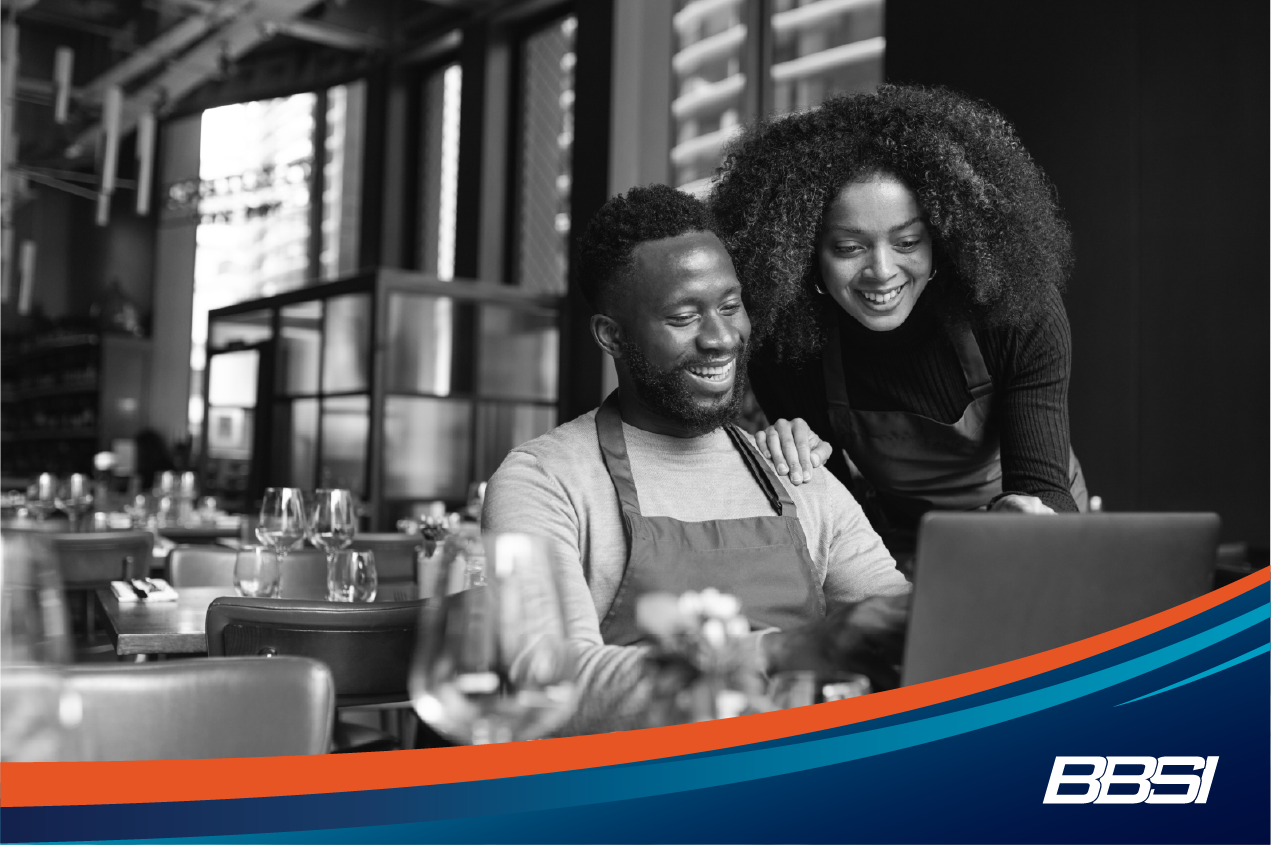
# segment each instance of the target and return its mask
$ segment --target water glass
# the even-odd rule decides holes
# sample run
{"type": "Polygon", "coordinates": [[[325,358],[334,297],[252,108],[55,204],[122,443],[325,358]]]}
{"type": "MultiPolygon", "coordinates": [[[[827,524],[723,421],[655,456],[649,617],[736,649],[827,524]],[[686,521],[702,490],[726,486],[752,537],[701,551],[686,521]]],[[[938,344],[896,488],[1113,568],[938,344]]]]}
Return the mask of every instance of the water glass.
{"type": "Polygon", "coordinates": [[[328,600],[339,602],[373,602],[376,596],[378,579],[373,551],[338,550],[328,555],[328,600]]]}
{"type": "Polygon", "coordinates": [[[467,564],[463,556],[444,556],[433,585],[432,598],[423,609],[409,687],[414,708],[423,721],[459,743],[478,744],[536,739],[560,726],[571,714],[575,705],[574,664],[566,636],[562,605],[553,570],[553,553],[547,541],[519,533],[485,536],[486,584],[447,595],[447,585],[464,577],[467,564]]]}
{"type": "Polygon", "coordinates": [[[272,550],[254,546],[240,549],[236,554],[234,572],[234,583],[240,596],[276,598],[280,592],[280,573],[279,558],[272,550]]]}

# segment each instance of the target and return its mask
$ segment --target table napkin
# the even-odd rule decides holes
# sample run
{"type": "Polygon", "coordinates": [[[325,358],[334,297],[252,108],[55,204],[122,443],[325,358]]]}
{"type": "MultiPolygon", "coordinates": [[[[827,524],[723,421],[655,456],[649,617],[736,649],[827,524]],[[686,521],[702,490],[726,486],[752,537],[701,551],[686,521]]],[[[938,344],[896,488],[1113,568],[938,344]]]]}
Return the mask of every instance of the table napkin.
{"type": "MultiPolygon", "coordinates": [[[[154,588],[144,602],[172,602],[178,600],[178,592],[163,579],[155,578],[149,580],[154,588]]],[[[139,598],[129,583],[122,581],[111,581],[111,588],[117,600],[122,604],[127,603],[135,603],[144,600],[139,598]]]]}

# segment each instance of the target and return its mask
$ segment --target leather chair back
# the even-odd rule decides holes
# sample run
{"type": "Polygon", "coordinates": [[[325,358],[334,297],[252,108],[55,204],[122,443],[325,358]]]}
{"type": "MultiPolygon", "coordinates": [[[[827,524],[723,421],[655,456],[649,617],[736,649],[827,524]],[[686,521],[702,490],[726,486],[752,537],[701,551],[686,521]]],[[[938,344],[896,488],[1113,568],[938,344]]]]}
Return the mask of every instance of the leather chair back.
{"type": "Polygon", "coordinates": [[[206,628],[209,655],[297,655],[318,659],[329,667],[335,680],[338,707],[408,701],[407,683],[422,605],[420,601],[360,604],[235,597],[215,598],[207,611],[206,628]]]}
{"type": "MultiPolygon", "coordinates": [[[[208,546],[180,546],[170,551],[168,559],[168,579],[174,588],[212,586],[234,586],[233,573],[237,551],[226,547],[208,546]]],[[[326,563],[324,553],[316,549],[306,548],[291,551],[283,560],[281,567],[282,596],[326,597],[326,563]]]]}
{"type": "MultiPolygon", "coordinates": [[[[59,758],[67,760],[106,761],[156,759],[192,759],[320,754],[329,750],[334,720],[335,690],[329,670],[316,660],[290,657],[277,659],[205,659],[139,664],[84,664],[61,669],[65,692],[77,693],[83,712],[79,726],[61,732],[59,758]]],[[[35,667],[13,667],[3,670],[3,695],[11,701],[34,700],[48,689],[49,670],[35,667]]]]}
{"type": "Polygon", "coordinates": [[[167,579],[174,588],[216,586],[232,586],[236,551],[227,547],[206,545],[180,545],[169,551],[167,562],[167,579]]]}
{"type": "Polygon", "coordinates": [[[63,583],[67,589],[94,589],[107,586],[110,581],[145,577],[150,569],[153,545],[153,535],[145,531],[108,531],[83,533],[44,532],[28,534],[33,550],[56,561],[63,583]]]}
{"type": "Polygon", "coordinates": [[[356,535],[351,546],[354,550],[374,552],[378,580],[382,584],[416,583],[416,555],[422,543],[422,537],[399,533],[367,533],[356,535]]]}

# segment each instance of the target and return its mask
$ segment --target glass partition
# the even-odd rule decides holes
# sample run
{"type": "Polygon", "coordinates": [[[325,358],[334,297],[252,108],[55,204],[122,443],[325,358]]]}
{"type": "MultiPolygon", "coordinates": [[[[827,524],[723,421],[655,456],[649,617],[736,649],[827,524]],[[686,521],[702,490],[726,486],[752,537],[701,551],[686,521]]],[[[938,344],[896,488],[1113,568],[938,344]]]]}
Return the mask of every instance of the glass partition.
{"type": "Polygon", "coordinates": [[[309,398],[276,403],[273,422],[272,461],[275,472],[274,480],[278,485],[305,488],[312,486],[317,470],[318,428],[318,398],[309,398]]]}
{"type": "Polygon", "coordinates": [[[515,287],[464,280],[447,281],[408,271],[384,269],[211,312],[208,335],[223,344],[254,343],[250,349],[214,347],[206,389],[210,412],[204,436],[204,469],[210,495],[227,496],[232,486],[234,507],[252,511],[266,486],[346,487],[359,492],[375,530],[392,529],[396,516],[417,510],[417,505],[441,499],[454,509],[465,503],[469,484],[489,478],[510,449],[552,428],[556,421],[559,356],[558,299],[515,287]]]}
{"type": "Polygon", "coordinates": [[[272,311],[262,310],[233,315],[233,317],[211,322],[208,334],[208,345],[213,349],[221,349],[236,345],[249,345],[271,339],[273,335],[272,320],[272,311]]]}
{"type": "Polygon", "coordinates": [[[326,302],[324,327],[322,388],[324,393],[363,391],[369,389],[369,364],[371,329],[371,303],[369,294],[330,297],[326,302]]]}
{"type": "Polygon", "coordinates": [[[322,301],[310,301],[280,309],[280,335],[278,347],[278,392],[285,395],[313,394],[318,392],[322,344],[322,301]]]}
{"type": "Polygon", "coordinates": [[[557,393],[559,333],[555,314],[545,310],[521,310],[490,304],[481,306],[480,332],[479,383],[482,395],[552,401],[557,393]]]}
{"type": "Polygon", "coordinates": [[[456,311],[471,312],[472,306],[441,297],[399,293],[392,293],[389,298],[387,317],[385,377],[387,390],[391,392],[422,393],[440,396],[450,395],[453,389],[456,329],[456,311]]]}
{"type": "Polygon", "coordinates": [[[361,497],[365,497],[366,454],[370,421],[370,396],[356,396],[329,397],[322,400],[320,478],[317,486],[351,489],[361,497]]]}
{"type": "Polygon", "coordinates": [[[384,463],[384,493],[386,497],[398,499],[464,499],[469,481],[469,460],[472,436],[472,405],[467,401],[397,396],[389,396],[385,402],[384,451],[393,459],[384,463]]]}

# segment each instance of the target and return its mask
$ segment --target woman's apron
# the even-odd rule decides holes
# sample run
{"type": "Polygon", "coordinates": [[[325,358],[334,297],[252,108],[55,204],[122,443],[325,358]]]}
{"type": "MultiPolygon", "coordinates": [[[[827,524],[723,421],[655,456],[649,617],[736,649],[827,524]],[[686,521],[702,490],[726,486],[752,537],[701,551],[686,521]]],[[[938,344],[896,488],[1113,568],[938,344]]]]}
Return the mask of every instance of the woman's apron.
{"type": "MultiPolygon", "coordinates": [[[[824,596],[815,572],[793,499],[740,429],[730,425],[724,428],[771,504],[774,515],[687,523],[667,516],[647,517],[642,514],[631,470],[615,391],[604,401],[595,418],[603,458],[618,495],[629,552],[626,567],[614,601],[600,625],[604,643],[624,645],[644,639],[635,617],[636,601],[642,593],[656,591],[678,594],[711,587],[739,598],[743,613],[754,627],[789,628],[824,616],[824,596]]],[[[702,478],[704,488],[714,479],[702,478]]]]}
{"type": "MultiPolygon", "coordinates": [[[[857,484],[858,498],[894,556],[912,553],[919,516],[929,510],[971,510],[984,507],[1003,491],[999,434],[992,416],[994,386],[971,327],[962,320],[947,329],[972,399],[959,420],[948,425],[919,414],[900,411],[863,411],[852,409],[848,399],[837,319],[831,321],[822,357],[829,415],[836,439],[849,457],[855,482],[863,479],[867,486],[857,484]]],[[[1088,495],[1080,465],[1070,448],[1070,489],[1080,511],[1088,509],[1088,495]]]]}

